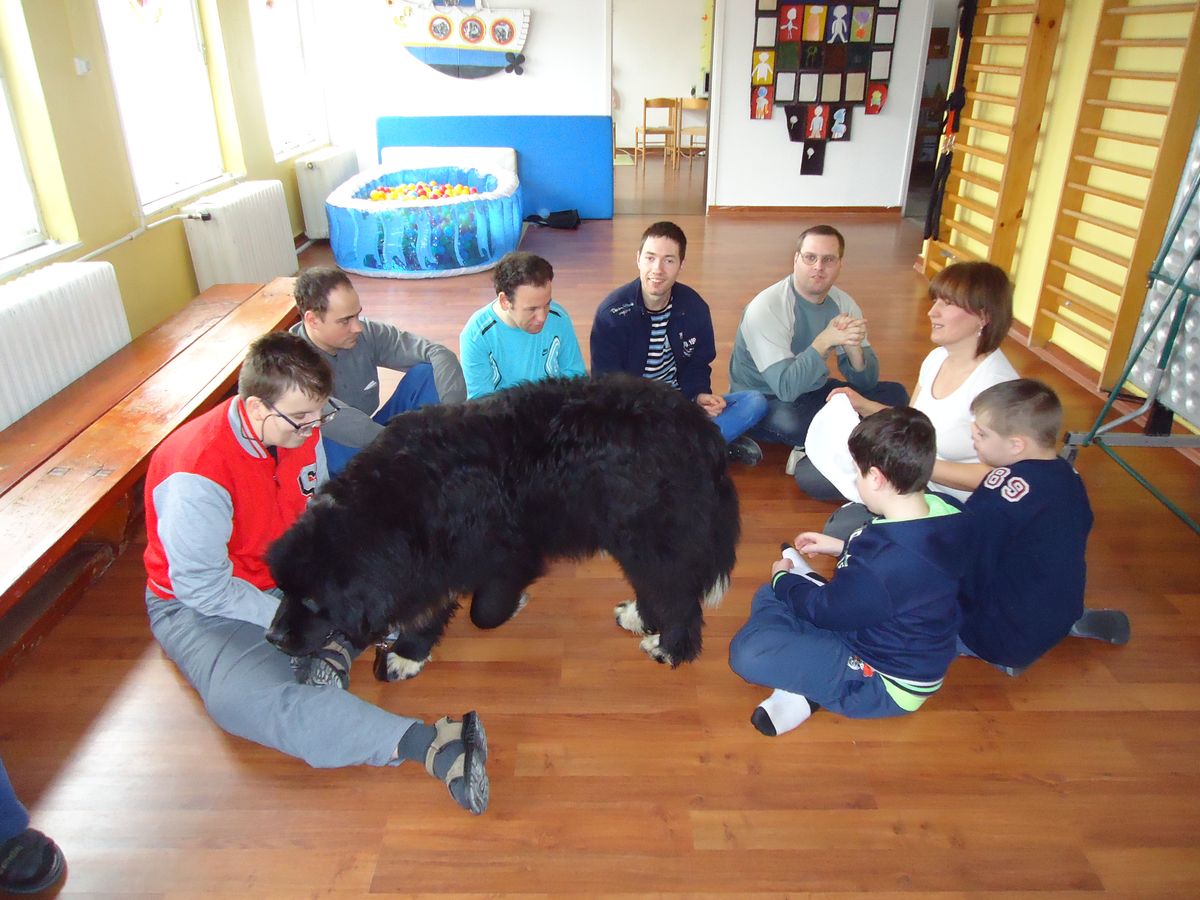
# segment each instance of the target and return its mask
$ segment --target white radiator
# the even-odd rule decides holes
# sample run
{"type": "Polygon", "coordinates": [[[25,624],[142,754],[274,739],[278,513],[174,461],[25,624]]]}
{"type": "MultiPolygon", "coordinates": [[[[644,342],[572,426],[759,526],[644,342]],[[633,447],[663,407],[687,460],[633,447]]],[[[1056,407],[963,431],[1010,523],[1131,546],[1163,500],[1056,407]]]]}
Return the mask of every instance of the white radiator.
{"type": "Polygon", "coordinates": [[[359,172],[357,153],[353,148],[328,147],[297,158],[295,162],[297,182],[303,211],[306,236],[310,239],[327,239],[329,235],[329,224],[325,206],[326,199],[332,191],[359,172]]]}
{"type": "Polygon", "coordinates": [[[208,221],[185,219],[185,230],[199,289],[203,291],[214,284],[233,283],[262,283],[277,277],[297,274],[298,262],[282,184],[278,181],[252,181],[239,184],[185,206],[181,211],[190,215],[210,213],[208,221]]]}
{"type": "Polygon", "coordinates": [[[0,429],[5,428],[131,341],[130,333],[113,266],[106,262],[73,262],[49,265],[0,286],[0,429]]]}

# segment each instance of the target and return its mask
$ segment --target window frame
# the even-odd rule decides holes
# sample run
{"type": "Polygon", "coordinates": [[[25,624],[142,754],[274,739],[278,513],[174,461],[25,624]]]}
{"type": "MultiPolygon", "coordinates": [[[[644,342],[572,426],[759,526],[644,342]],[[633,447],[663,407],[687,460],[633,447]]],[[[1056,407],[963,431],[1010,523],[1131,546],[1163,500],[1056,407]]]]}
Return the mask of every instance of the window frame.
{"type": "Polygon", "coordinates": [[[225,158],[221,125],[212,84],[211,60],[198,0],[158,0],[164,7],[169,5],[177,10],[185,1],[191,18],[196,54],[201,70],[192,72],[194,89],[203,86],[203,91],[196,90],[195,97],[205,96],[208,102],[202,125],[204,133],[196,132],[207,145],[208,159],[180,178],[177,173],[159,174],[152,181],[144,171],[140,177],[136,160],[146,149],[138,143],[137,134],[131,138],[129,121],[143,117],[127,95],[123,100],[118,71],[120,64],[114,65],[113,41],[105,11],[106,4],[114,7],[110,15],[118,14],[115,8],[121,5],[120,0],[97,0],[98,19],[108,61],[110,77],[133,189],[143,215],[149,215],[178,204],[182,200],[198,195],[232,178],[225,158]],[[206,131],[210,115],[212,126],[211,134],[206,131]]]}
{"type": "Polygon", "coordinates": [[[29,196],[33,223],[37,229],[22,238],[16,239],[10,244],[0,243],[0,260],[5,260],[17,256],[46,243],[49,239],[41,209],[35,183],[29,165],[26,151],[8,87],[9,81],[4,73],[3,59],[0,59],[0,100],[21,167],[21,171],[29,196]]]}

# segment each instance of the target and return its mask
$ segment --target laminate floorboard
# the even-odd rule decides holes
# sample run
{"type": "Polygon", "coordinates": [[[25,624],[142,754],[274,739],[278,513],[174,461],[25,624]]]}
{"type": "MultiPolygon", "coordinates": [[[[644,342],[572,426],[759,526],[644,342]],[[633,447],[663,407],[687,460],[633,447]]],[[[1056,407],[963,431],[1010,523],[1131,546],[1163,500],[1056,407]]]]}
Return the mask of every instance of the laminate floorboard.
{"type": "MultiPolygon", "coordinates": [[[[702,658],[675,671],[651,663],[612,621],[612,606],[629,592],[614,563],[604,558],[553,565],[518,618],[494,632],[476,631],[461,614],[422,675],[399,685],[376,684],[367,659],[354,665],[352,691],[390,710],[428,719],[476,707],[487,722],[493,805],[482,818],[466,816],[419,768],[318,770],[221,732],[150,635],[143,606],[142,544],[131,547],[0,687],[0,754],[36,823],[62,844],[70,864],[63,897],[571,897],[758,898],[839,896],[973,898],[1183,897],[1200,895],[1200,541],[1099,450],[1083,450],[1078,460],[1097,517],[1089,551],[1088,604],[1127,609],[1135,636],[1125,648],[1070,639],[1015,680],[971,659],[954,662],[944,689],[915,716],[855,722],[824,713],[779,740],[763,738],[747,722],[764,691],[743,683],[727,668],[727,648],[783,539],[820,525],[833,506],[803,499],[782,471],[786,448],[768,446],[762,466],[734,469],[745,530],[731,592],[708,617],[702,658]]],[[[842,284],[864,307],[885,377],[911,387],[929,346],[922,278],[912,270],[921,234],[895,215],[835,216],[849,239],[842,284]]],[[[691,241],[682,280],[699,289],[713,308],[719,348],[713,386],[727,388],[727,359],[741,308],[755,292],[787,274],[799,222],[774,216],[678,216],[691,241]]],[[[633,278],[637,237],[657,213],[585,223],[578,231],[529,230],[522,245],[555,264],[555,296],[571,313],[586,354],[591,315],[606,291],[633,278]]],[[[489,273],[458,278],[411,282],[355,278],[367,313],[454,347],[470,312],[492,299],[489,273]]],[[[1003,347],[1019,371],[1049,381],[1064,398],[1069,429],[1089,426],[1101,401],[1011,339],[1003,347]]],[[[1194,516],[1200,516],[1200,469],[1170,450],[1128,454],[1194,516]]],[[[306,265],[329,261],[328,247],[319,244],[304,255],[306,265]]]]}

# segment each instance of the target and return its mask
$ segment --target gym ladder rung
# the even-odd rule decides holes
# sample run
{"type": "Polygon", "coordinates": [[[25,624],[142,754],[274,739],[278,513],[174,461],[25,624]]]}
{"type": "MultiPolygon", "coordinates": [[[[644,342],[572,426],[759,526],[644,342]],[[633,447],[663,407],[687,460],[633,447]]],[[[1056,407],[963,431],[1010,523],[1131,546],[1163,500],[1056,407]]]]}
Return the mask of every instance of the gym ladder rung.
{"type": "Polygon", "coordinates": [[[1060,298],[1059,308],[1067,310],[1110,332],[1115,327],[1115,319],[1113,315],[1097,305],[1066,290],[1053,285],[1046,285],[1046,289],[1060,298]]]}
{"type": "Polygon", "coordinates": [[[1058,233],[1054,235],[1054,239],[1094,256],[1108,261],[1123,268],[1128,266],[1128,257],[1124,257],[1090,243],[1077,239],[1065,234],[1058,233]]]}
{"type": "Polygon", "coordinates": [[[1038,310],[1038,314],[1050,319],[1082,337],[1092,342],[1103,349],[1108,349],[1110,339],[1108,335],[1100,335],[1051,310],[1043,308],[1038,310]]]}
{"type": "Polygon", "coordinates": [[[1139,198],[1076,182],[1069,181],[1066,186],[1070,188],[1092,196],[1126,205],[1139,210],[1143,209],[1145,204],[1144,198],[1139,198]]]}
{"type": "Polygon", "coordinates": [[[1064,273],[1089,283],[1118,297],[1122,294],[1123,290],[1122,286],[1061,260],[1050,260],[1050,265],[1061,269],[1064,273]]]}

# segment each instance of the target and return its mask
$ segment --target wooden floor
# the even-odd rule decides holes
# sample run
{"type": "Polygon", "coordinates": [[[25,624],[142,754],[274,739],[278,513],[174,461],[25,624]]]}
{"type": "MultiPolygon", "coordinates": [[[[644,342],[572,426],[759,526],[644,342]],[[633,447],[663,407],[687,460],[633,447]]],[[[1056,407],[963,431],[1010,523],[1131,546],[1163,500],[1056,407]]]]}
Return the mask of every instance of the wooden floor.
{"type": "MultiPolygon", "coordinates": [[[[823,712],[790,736],[767,740],[747,720],[764,693],[729,672],[726,649],[782,540],[821,523],[832,507],[799,498],[776,446],[756,470],[737,469],[745,532],[731,593],[708,620],[702,659],[675,671],[652,664],[612,621],[611,609],[628,591],[610,560],[555,565],[520,616],[497,632],[478,632],[461,616],[423,674],[404,685],[377,685],[365,660],[354,668],[353,691],[389,709],[427,718],[476,707],[491,739],[492,807],[479,819],[458,811],[435,782],[416,768],[321,771],[221,733],[150,636],[142,603],[141,547],[132,548],[0,688],[0,753],[38,824],[63,844],[71,866],[63,895],[101,897],[320,897],[414,896],[798,897],[862,892],[877,897],[1198,896],[1200,885],[1200,541],[1097,449],[1078,459],[1097,514],[1089,555],[1089,604],[1127,609],[1135,636],[1126,648],[1069,640],[1017,680],[970,659],[954,662],[944,690],[915,716],[855,723],[823,712]]],[[[920,279],[912,270],[920,232],[898,218],[841,218],[849,243],[842,283],[865,308],[886,377],[911,385],[929,344],[920,279]]],[[[727,385],[726,363],[741,305],[787,272],[798,222],[780,218],[679,218],[691,240],[684,276],[713,305],[719,342],[716,387],[727,385]]],[[[628,216],[570,231],[532,230],[522,245],[555,263],[555,297],[571,311],[584,348],[593,310],[608,289],[633,277],[637,235],[652,216],[628,216]]],[[[367,312],[456,347],[460,325],[492,295],[487,274],[411,283],[358,279],[367,312]]],[[[1084,428],[1100,406],[1097,399],[1011,341],[1004,348],[1020,371],[1049,380],[1066,400],[1069,428],[1084,428]]],[[[1140,454],[1140,463],[1195,516],[1200,515],[1200,470],[1169,450],[1140,454]]]]}

